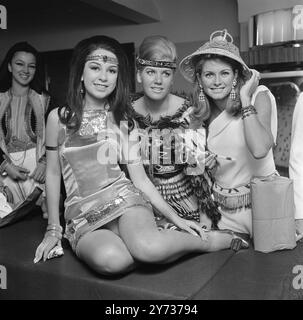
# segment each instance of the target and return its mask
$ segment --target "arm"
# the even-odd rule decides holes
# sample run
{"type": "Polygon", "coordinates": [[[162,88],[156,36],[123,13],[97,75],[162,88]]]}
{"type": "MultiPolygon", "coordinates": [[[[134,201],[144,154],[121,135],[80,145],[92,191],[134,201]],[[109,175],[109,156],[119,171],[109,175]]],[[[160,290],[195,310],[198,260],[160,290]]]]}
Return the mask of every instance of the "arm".
{"type": "Polygon", "coordinates": [[[301,94],[294,109],[292,126],[291,145],[289,167],[289,174],[291,179],[293,179],[294,185],[295,214],[297,229],[298,233],[303,233],[303,150],[302,146],[303,136],[303,94],[301,94]]]}
{"type": "MultiPolygon", "coordinates": [[[[61,170],[60,166],[58,149],[54,150],[47,150],[46,155],[47,160],[46,173],[46,191],[48,216],[48,225],[56,226],[60,227],[59,212],[60,186],[61,178],[61,170]]],[[[50,113],[47,124],[46,133],[46,146],[53,147],[58,147],[59,121],[58,119],[57,108],[50,113]]],[[[55,247],[61,241],[58,237],[47,232],[42,243],[41,243],[37,249],[34,262],[37,262],[41,259],[46,260],[47,256],[51,249],[55,247]]]]}
{"type": "MultiPolygon", "coordinates": [[[[39,159],[36,167],[32,174],[29,176],[32,178],[37,182],[40,183],[45,183],[46,165],[46,152],[44,152],[39,159]]],[[[48,93],[43,93],[42,98],[42,102],[45,107],[44,116],[44,122],[46,123],[51,110],[53,110],[53,107],[51,107],[53,99],[52,99],[48,93]]]]}
{"type": "Polygon", "coordinates": [[[128,160],[127,168],[131,179],[136,188],[142,191],[146,197],[156,209],[160,211],[165,217],[177,226],[182,229],[196,236],[199,235],[204,238],[203,230],[193,221],[183,219],[177,215],[177,213],[168,204],[163,198],[154,185],[150,180],[146,174],[141,161],[139,157],[139,143],[136,137],[136,130],[133,130],[130,135],[130,139],[128,141],[127,139],[128,137],[122,139],[123,144],[122,147],[124,158],[128,160]],[[127,145],[126,145],[125,141],[127,140],[127,145]]]}
{"type": "MultiPolygon", "coordinates": [[[[257,114],[252,114],[248,116],[243,119],[244,125],[244,132],[246,141],[248,148],[253,156],[257,159],[264,158],[268,153],[274,144],[274,139],[271,130],[271,102],[269,97],[266,92],[260,92],[257,96],[254,104],[257,114]]],[[[253,70],[253,74],[251,78],[244,84],[240,91],[240,95],[242,106],[242,108],[249,106],[251,103],[252,93],[256,90],[252,90],[255,86],[257,75],[256,71],[253,70]]]]}

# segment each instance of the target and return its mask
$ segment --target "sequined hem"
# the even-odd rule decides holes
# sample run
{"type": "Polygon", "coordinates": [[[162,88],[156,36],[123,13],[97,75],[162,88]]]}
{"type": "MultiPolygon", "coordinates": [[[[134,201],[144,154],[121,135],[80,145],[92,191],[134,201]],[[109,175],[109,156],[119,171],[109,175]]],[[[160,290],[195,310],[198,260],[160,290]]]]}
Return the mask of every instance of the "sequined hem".
{"type": "Polygon", "coordinates": [[[69,241],[74,251],[76,250],[77,244],[80,238],[86,234],[86,233],[91,232],[101,227],[109,222],[114,220],[123,214],[130,208],[136,206],[142,206],[151,209],[151,206],[147,200],[141,196],[141,191],[136,189],[132,190],[132,185],[131,184],[126,188],[133,193],[126,196],[119,196],[105,203],[96,206],[91,209],[87,212],[82,215],[78,218],[72,219],[67,221],[66,228],[65,236],[69,241]]]}

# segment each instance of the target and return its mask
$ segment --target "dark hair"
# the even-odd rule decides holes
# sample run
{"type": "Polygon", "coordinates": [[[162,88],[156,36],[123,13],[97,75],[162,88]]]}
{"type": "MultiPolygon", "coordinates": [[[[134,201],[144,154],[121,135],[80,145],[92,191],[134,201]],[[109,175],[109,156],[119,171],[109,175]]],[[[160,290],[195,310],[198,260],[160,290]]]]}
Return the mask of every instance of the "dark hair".
{"type": "Polygon", "coordinates": [[[8,65],[11,64],[12,60],[14,56],[17,52],[23,52],[30,53],[34,55],[36,59],[36,69],[35,74],[33,79],[30,83],[29,86],[38,93],[46,92],[45,87],[43,73],[44,75],[41,61],[40,56],[37,50],[27,42],[18,42],[11,47],[8,51],[0,67],[0,92],[4,92],[10,89],[12,85],[12,75],[8,69],[8,65]]]}
{"type": "Polygon", "coordinates": [[[129,101],[130,94],[129,63],[126,55],[120,43],[115,39],[105,36],[99,35],[101,36],[94,36],[83,40],[78,43],[74,49],[71,61],[67,98],[67,103],[68,107],[59,110],[59,115],[61,122],[65,124],[71,129],[78,130],[81,124],[83,111],[83,94],[81,93],[82,85],[81,80],[87,56],[91,54],[94,51],[101,48],[109,51],[116,55],[118,62],[118,75],[116,89],[107,97],[110,109],[113,113],[116,124],[119,124],[121,120],[130,120],[130,99],[129,101]]]}

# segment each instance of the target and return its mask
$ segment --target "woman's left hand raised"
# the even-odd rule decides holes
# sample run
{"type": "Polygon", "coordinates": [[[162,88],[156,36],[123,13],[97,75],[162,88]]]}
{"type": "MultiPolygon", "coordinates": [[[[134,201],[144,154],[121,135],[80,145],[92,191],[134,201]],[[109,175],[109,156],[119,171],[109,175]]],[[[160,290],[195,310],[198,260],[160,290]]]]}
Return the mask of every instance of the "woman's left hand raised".
{"type": "Polygon", "coordinates": [[[259,84],[260,74],[257,70],[253,69],[250,69],[251,73],[252,74],[250,79],[247,80],[240,90],[240,95],[242,103],[243,105],[243,99],[250,99],[253,94],[258,86],[259,84]]]}

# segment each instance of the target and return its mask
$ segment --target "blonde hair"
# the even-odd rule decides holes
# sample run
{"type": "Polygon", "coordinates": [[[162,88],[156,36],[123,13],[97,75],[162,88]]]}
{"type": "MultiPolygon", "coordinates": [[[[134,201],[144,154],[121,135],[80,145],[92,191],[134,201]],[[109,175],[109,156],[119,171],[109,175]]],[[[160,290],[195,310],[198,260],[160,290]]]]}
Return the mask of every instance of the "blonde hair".
{"type": "Polygon", "coordinates": [[[171,41],[166,38],[166,37],[158,35],[153,35],[155,36],[150,36],[145,38],[141,44],[139,48],[139,58],[147,60],[162,60],[174,62],[177,60],[177,52],[175,44],[171,41]]]}

